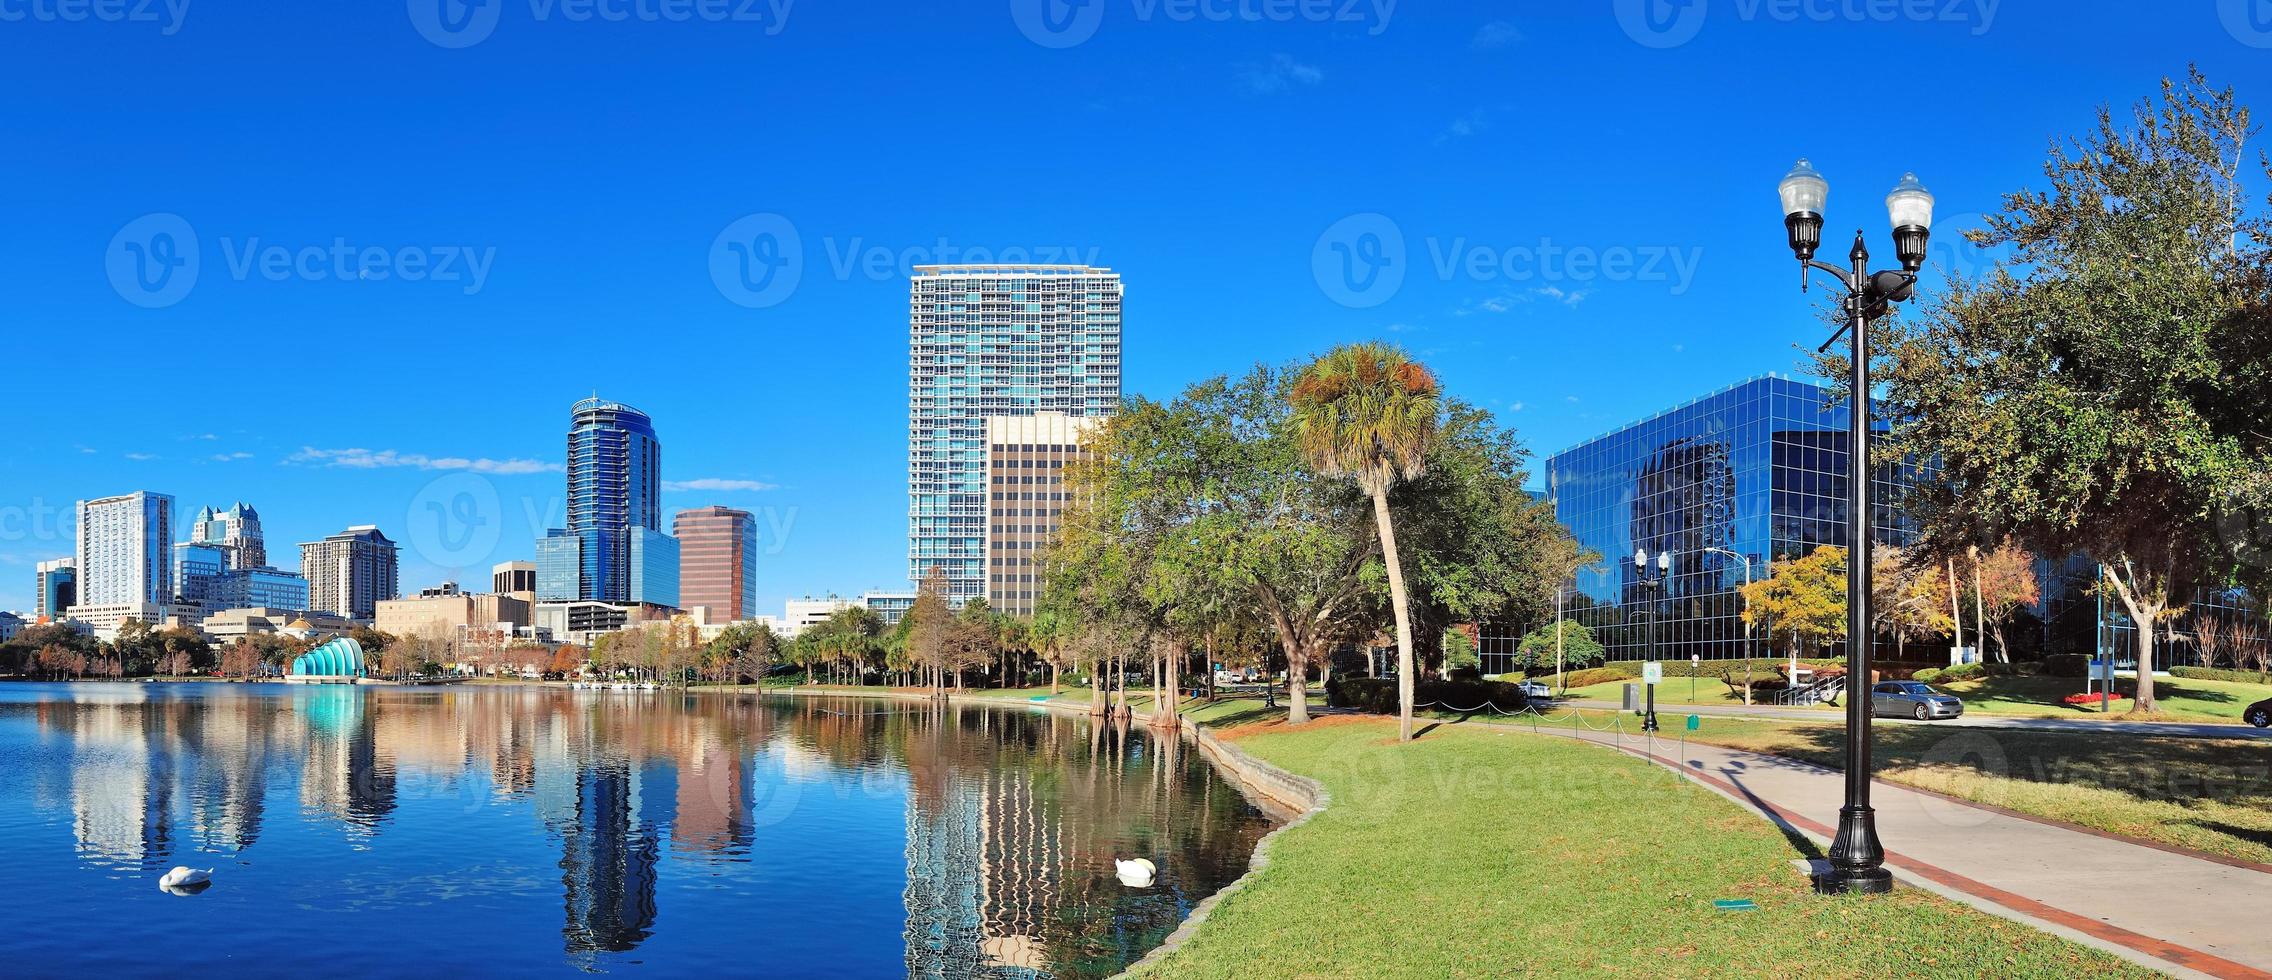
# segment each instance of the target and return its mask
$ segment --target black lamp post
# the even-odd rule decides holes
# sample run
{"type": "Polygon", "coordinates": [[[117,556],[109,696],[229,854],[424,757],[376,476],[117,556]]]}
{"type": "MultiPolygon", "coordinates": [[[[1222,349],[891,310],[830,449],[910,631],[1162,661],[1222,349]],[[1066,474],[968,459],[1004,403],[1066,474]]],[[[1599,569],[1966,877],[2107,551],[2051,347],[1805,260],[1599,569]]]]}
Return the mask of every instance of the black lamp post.
{"type": "MultiPolygon", "coordinates": [[[[1863,232],[1858,231],[1845,269],[1815,259],[1829,186],[1804,158],[1778,185],[1790,246],[1801,263],[1803,291],[1809,270],[1832,274],[1845,292],[1842,302],[1851,352],[1847,521],[1848,527],[1848,589],[1847,758],[1844,803],[1830,854],[1831,869],[1815,881],[1822,893],[1882,893],[1891,890],[1892,876],[1883,866],[1884,850],[1876,831],[1870,799],[1872,770],[1871,653],[1871,516],[1869,326],[1895,303],[1911,298],[1929,239],[1933,199],[1912,173],[1906,175],[1886,199],[1901,269],[1870,273],[1863,232]]],[[[1826,350],[1839,339],[1835,333],[1821,348],[1826,350]]]]}
{"type": "MultiPolygon", "coordinates": [[[[1671,554],[1669,550],[1659,554],[1656,559],[1657,575],[1652,579],[1649,574],[1650,561],[1646,550],[1637,548],[1634,561],[1640,583],[1649,590],[1648,628],[1646,654],[1649,662],[1659,661],[1658,643],[1660,610],[1659,606],[1671,561],[1671,554]]],[[[1642,728],[1646,732],[1657,732],[1659,728],[1654,702],[1655,684],[1646,684],[1647,707],[1642,728]]]]}

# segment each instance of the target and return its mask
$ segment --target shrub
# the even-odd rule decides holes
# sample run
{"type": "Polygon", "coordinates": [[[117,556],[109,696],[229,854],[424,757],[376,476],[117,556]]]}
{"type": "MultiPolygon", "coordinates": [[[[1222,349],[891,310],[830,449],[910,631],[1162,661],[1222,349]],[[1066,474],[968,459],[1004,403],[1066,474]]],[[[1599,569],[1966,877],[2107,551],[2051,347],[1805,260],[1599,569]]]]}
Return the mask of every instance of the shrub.
{"type": "Polygon", "coordinates": [[[1565,684],[1569,687],[1582,687],[1611,682],[1637,680],[1640,674],[1639,664],[1629,662],[1621,662],[1602,667],[1570,672],[1565,674],[1565,684]]]}
{"type": "MultiPolygon", "coordinates": [[[[1942,680],[1951,682],[1977,679],[1987,676],[1988,672],[1986,665],[1978,663],[1952,665],[1940,671],[1939,675],[1942,680]]],[[[1922,671],[1914,678],[1922,680],[1922,671]]]]}
{"type": "MultiPolygon", "coordinates": [[[[1527,706],[1527,700],[1518,686],[1509,683],[1475,680],[1422,680],[1415,685],[1415,702],[1422,705],[1433,704],[1456,710],[1479,708],[1488,703],[1503,711],[1516,712],[1527,706]]],[[[1328,705],[1367,713],[1393,715],[1400,709],[1396,680],[1381,678],[1336,678],[1327,685],[1328,705]]]]}
{"type": "Polygon", "coordinates": [[[2191,679],[2254,684],[2262,684],[2267,682],[2266,675],[2253,671],[2246,671],[2227,669],[2180,666],[2171,668],[2170,673],[2175,677],[2191,679]]]}
{"type": "Polygon", "coordinates": [[[1940,682],[1946,671],[1942,668],[1927,668],[1915,672],[1911,679],[1922,683],[1931,684],[1940,682]]]}
{"type": "Polygon", "coordinates": [[[2087,677],[2089,669],[2089,658],[2081,654],[2057,654],[2045,658],[2043,669],[2043,675],[2056,678],[2078,679],[2087,677]]]}

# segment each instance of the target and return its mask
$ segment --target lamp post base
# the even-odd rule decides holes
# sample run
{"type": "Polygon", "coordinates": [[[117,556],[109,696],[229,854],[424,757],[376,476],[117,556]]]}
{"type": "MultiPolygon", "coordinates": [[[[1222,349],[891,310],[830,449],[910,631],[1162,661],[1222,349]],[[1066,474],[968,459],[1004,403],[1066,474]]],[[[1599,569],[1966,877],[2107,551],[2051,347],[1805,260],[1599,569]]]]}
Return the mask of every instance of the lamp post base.
{"type": "Polygon", "coordinates": [[[1864,806],[1849,806],[1841,809],[1839,829],[1830,852],[1829,867],[1814,879],[1814,888],[1820,894],[1882,894],[1892,891],[1893,875],[1882,865],[1884,852],[1874,828],[1874,809],[1864,806]]]}

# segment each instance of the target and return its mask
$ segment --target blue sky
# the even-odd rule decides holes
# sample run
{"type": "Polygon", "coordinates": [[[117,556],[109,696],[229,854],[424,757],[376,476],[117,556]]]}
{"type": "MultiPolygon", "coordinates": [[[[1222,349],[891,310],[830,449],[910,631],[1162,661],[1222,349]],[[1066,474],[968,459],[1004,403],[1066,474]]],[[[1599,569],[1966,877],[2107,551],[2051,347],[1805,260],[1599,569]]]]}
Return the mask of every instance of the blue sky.
{"type": "Polygon", "coordinates": [[[1808,0],[1492,4],[1250,0],[1006,0],[945,4],[754,0],[493,0],[469,11],[422,0],[338,5],[128,0],[115,18],[57,0],[1,0],[0,267],[11,345],[10,436],[0,442],[0,609],[30,607],[34,561],[68,553],[72,500],[144,488],[175,494],[183,512],[242,498],[262,510],[277,563],[296,564],[294,543],[369,522],[403,542],[406,590],[533,553],[532,536],[560,520],[567,407],[594,390],[650,412],[665,443],[666,508],[722,503],[761,514],[760,609],[797,594],[904,587],[905,265],[973,255],[1094,260],[1124,273],[1127,390],[1162,398],[1196,378],[1374,336],[1400,341],[1436,365],[1453,393],[1497,409],[1541,455],[1736,379],[1798,367],[1818,333],[1784,244],[1772,184],[1803,154],[1832,180],[1828,244],[1859,226],[1888,254],[1882,196],[1911,169],[1940,196],[1939,263],[1977,265],[1950,230],[2037,177],[2047,138],[2084,129],[2099,103],[2135,100],[2190,61],[2262,104],[2272,15],[2242,4],[1808,0]],[[729,227],[793,232],[792,277],[753,293],[718,264],[729,227]],[[1865,127],[1831,114],[1847,100],[1874,108],[1865,127]]]}

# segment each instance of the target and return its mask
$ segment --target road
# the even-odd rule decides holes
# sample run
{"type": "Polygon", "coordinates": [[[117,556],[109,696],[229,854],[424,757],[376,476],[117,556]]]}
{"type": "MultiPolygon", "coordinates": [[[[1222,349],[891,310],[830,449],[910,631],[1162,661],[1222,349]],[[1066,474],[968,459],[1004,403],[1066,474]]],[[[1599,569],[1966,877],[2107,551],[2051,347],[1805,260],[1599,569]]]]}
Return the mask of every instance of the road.
{"type": "MultiPolygon", "coordinates": [[[[1907,718],[1879,717],[1878,723],[2097,734],[2199,738],[2272,740],[2272,729],[2257,729],[2247,725],[2173,722],[2122,722],[2059,718],[2037,718],[1968,714],[1956,718],[1922,722],[1907,718]]],[[[1693,715],[1811,721],[1836,724],[1844,718],[1844,712],[1770,706],[1708,706],[1659,704],[1659,718],[1693,715]]],[[[1621,710],[1618,702],[1578,700],[1556,703],[1597,710],[1621,710]]]]}

